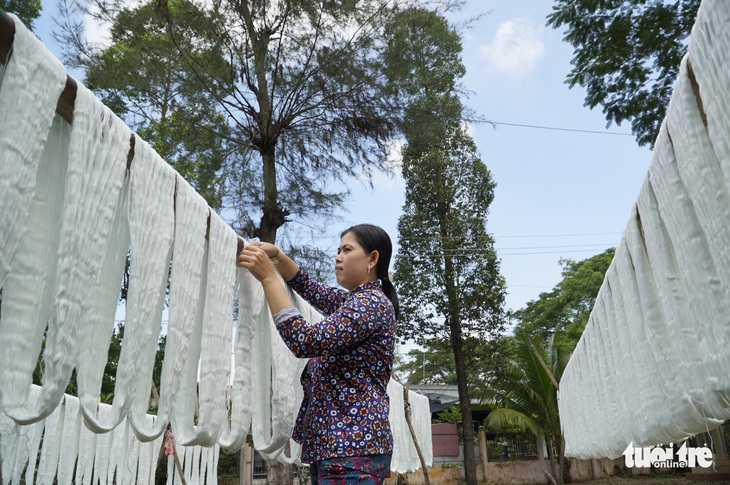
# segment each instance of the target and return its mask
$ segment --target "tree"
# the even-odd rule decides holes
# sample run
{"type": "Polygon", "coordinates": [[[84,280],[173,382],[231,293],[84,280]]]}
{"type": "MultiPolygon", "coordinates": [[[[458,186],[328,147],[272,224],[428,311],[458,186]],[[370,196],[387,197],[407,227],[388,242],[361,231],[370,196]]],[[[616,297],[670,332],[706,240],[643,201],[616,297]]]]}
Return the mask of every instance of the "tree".
{"type": "Polygon", "coordinates": [[[462,125],[462,106],[457,94],[458,80],[465,72],[460,58],[461,44],[458,34],[439,14],[412,8],[404,12],[386,27],[388,46],[385,57],[391,68],[388,72],[393,88],[407,93],[409,102],[405,112],[403,129],[407,143],[403,150],[402,172],[406,185],[405,204],[398,225],[400,249],[395,261],[395,276],[399,286],[401,314],[398,336],[402,342],[411,340],[421,345],[449,343],[453,359],[463,425],[465,478],[468,485],[476,484],[476,463],[472,444],[474,437],[468,379],[469,358],[464,344],[472,339],[486,340],[498,333],[503,322],[504,281],[500,274],[492,238],[486,231],[486,217],[493,198],[494,183],[488,170],[479,157],[475,144],[462,125]],[[428,53],[422,56],[406,55],[412,52],[428,53]]]}
{"type": "Polygon", "coordinates": [[[249,1],[225,0],[202,4],[184,0],[154,1],[129,9],[119,0],[94,0],[88,13],[114,26],[111,46],[97,51],[80,39],[73,24],[67,29],[66,42],[77,55],[70,62],[103,74],[105,83],[97,86],[116,96],[114,100],[146,121],[149,138],[165,140],[171,123],[163,123],[163,108],[177,114],[177,122],[189,125],[185,131],[180,127],[177,142],[187,139],[182,133],[202,132],[207,140],[223,139],[230,178],[225,188],[242,199],[230,201],[238,210],[237,229],[244,234],[274,243],[279,228],[292,219],[313,223],[330,217],[341,205],[347,192],[344,182],[353,175],[369,176],[375,169],[387,169],[388,141],[397,131],[398,93],[388,89],[381,52],[383,27],[400,5],[386,0],[370,0],[362,2],[321,2],[310,0],[249,1]],[[226,123],[209,116],[212,108],[226,123]],[[151,99],[156,105],[150,107],[139,101],[151,99]]]}
{"type": "MultiPolygon", "coordinates": [[[[449,339],[430,338],[421,344],[421,349],[413,349],[408,352],[407,359],[398,363],[393,369],[400,375],[407,376],[413,368],[411,382],[415,385],[424,384],[457,385],[456,371],[451,343],[449,339]]],[[[465,335],[462,343],[463,347],[465,371],[468,378],[468,385],[472,400],[484,398],[486,391],[498,374],[508,356],[506,347],[507,339],[501,336],[491,336],[487,339],[478,338],[465,335]]]]}
{"type": "Polygon", "coordinates": [[[522,431],[530,431],[539,438],[546,437],[552,469],[552,476],[557,479],[557,483],[562,484],[564,471],[564,442],[561,430],[557,398],[558,384],[570,356],[570,349],[554,339],[547,341],[537,339],[533,342],[527,335],[514,338],[514,355],[504,376],[493,388],[492,399],[496,407],[487,417],[485,423],[489,429],[500,430],[516,427],[522,431]],[[555,452],[557,451],[560,468],[556,467],[555,452]]]}
{"type": "MultiPolygon", "coordinates": [[[[465,423],[471,423],[471,415],[468,368],[471,357],[465,351],[465,341],[472,339],[487,340],[498,334],[502,327],[502,308],[505,290],[491,236],[486,231],[486,215],[493,196],[494,183],[489,172],[478,156],[474,143],[462,128],[444,127],[448,136],[427,152],[415,157],[407,146],[404,153],[403,174],[406,184],[406,197],[403,214],[399,220],[400,249],[395,262],[396,275],[400,290],[403,325],[399,326],[399,338],[403,340],[413,339],[419,344],[426,344],[430,338],[449,341],[453,355],[461,412],[465,423]]],[[[467,484],[476,483],[475,456],[471,446],[474,436],[474,427],[464,424],[465,471],[467,484]]]]}
{"type": "Polygon", "coordinates": [[[3,11],[15,14],[26,27],[32,32],[34,28],[34,20],[40,17],[42,6],[41,0],[0,0],[0,7],[3,11]]]}
{"type": "Polygon", "coordinates": [[[572,350],[582,334],[587,323],[606,272],[612,261],[616,249],[610,248],[601,253],[578,262],[568,259],[559,261],[563,267],[561,280],[551,291],[541,293],[538,299],[528,302],[525,307],[512,313],[509,318],[516,323],[515,335],[524,335],[532,339],[550,340],[556,334],[558,339],[570,342],[572,350]]]}
{"type": "Polygon", "coordinates": [[[609,125],[629,120],[638,144],[653,146],[666,110],[682,58],[686,52],[688,38],[701,0],[609,0],[598,2],[594,0],[556,0],[546,23],[556,29],[566,26],[564,39],[574,47],[573,68],[565,80],[569,86],[580,85],[586,89],[585,105],[591,108],[601,105],[609,125]]]}

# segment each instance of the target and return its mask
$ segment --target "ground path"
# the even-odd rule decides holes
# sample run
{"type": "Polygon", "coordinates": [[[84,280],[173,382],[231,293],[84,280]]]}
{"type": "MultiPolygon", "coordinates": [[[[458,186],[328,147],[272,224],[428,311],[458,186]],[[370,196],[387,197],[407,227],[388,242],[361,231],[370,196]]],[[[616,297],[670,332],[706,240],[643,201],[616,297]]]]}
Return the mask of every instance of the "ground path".
{"type": "Polygon", "coordinates": [[[615,477],[599,480],[594,480],[586,482],[576,482],[578,483],[598,485],[722,485],[730,485],[730,481],[709,481],[691,480],[680,475],[667,475],[663,476],[640,476],[629,478],[615,477]]]}

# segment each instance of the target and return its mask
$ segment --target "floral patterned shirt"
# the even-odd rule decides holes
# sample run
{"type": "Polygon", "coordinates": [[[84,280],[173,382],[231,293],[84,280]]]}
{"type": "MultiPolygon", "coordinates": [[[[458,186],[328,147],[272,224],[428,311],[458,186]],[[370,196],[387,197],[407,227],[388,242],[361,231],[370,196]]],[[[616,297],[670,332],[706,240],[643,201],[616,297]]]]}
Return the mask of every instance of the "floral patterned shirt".
{"type": "Polygon", "coordinates": [[[395,314],[392,304],[382,291],[380,279],[360,286],[351,292],[326,286],[313,280],[300,268],[296,275],[288,284],[301,296],[327,317],[317,324],[306,322],[301,315],[296,315],[277,323],[278,331],[287,345],[297,357],[310,357],[309,361],[301,377],[304,395],[295,426],[293,439],[303,445],[301,462],[312,463],[331,458],[385,454],[392,454],[393,441],[389,423],[389,401],[387,390],[394,358],[395,330],[395,314]]]}

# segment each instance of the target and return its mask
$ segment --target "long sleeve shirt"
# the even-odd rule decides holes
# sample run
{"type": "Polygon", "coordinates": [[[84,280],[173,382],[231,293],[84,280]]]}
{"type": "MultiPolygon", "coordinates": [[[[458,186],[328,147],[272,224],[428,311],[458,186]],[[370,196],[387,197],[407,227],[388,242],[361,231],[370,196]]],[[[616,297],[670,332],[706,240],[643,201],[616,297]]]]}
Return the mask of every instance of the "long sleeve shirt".
{"type": "Polygon", "coordinates": [[[301,296],[327,317],[319,323],[306,322],[299,313],[277,322],[277,329],[285,342],[296,356],[311,358],[301,377],[304,395],[296,421],[293,438],[302,445],[302,463],[312,463],[334,457],[360,456],[392,453],[393,442],[389,422],[389,401],[387,390],[394,358],[395,332],[395,314],[392,304],[382,291],[380,280],[364,284],[350,292],[326,286],[313,280],[300,268],[297,274],[288,284],[301,296]]]}

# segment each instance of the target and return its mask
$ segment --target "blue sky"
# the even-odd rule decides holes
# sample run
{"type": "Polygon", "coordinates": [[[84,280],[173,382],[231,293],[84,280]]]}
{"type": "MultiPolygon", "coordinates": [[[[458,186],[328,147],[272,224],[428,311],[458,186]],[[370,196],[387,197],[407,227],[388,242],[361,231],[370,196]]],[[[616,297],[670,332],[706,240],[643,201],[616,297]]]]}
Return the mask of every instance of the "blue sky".
{"type": "MultiPolygon", "coordinates": [[[[560,258],[584,259],[618,244],[650,161],[650,149],[638,147],[632,136],[611,135],[481,124],[470,126],[483,160],[491,171],[497,185],[488,220],[488,231],[493,234],[508,287],[507,308],[518,309],[561,281],[560,258]]],[[[562,41],[562,32],[546,27],[545,21],[552,4],[544,0],[469,0],[455,22],[484,14],[463,36],[463,59],[468,71],[462,83],[471,94],[463,103],[486,119],[495,122],[595,131],[606,133],[631,133],[628,125],[607,127],[601,110],[591,110],[583,106],[584,91],[578,87],[569,89],[564,80],[571,67],[572,47],[562,41]]],[[[354,201],[346,222],[370,221],[381,225],[397,238],[396,226],[403,200],[403,182],[399,179],[379,179],[374,190],[354,187],[354,201]]]]}
{"type": "MultiPolygon", "coordinates": [[[[463,35],[463,60],[468,72],[462,84],[470,94],[463,103],[484,118],[493,122],[602,132],[602,134],[485,124],[469,125],[483,160],[491,171],[497,185],[488,220],[488,231],[495,236],[496,246],[508,287],[507,308],[518,309],[560,281],[560,258],[584,259],[618,243],[650,161],[650,149],[638,147],[630,133],[627,125],[607,128],[602,112],[583,107],[584,92],[579,88],[569,89],[564,80],[571,67],[572,47],[562,41],[562,33],[544,25],[552,3],[544,0],[468,0],[462,12],[451,20],[458,22],[483,14],[463,35]]],[[[354,180],[351,186],[353,194],[342,220],[332,225],[332,233],[322,235],[324,244],[334,252],[340,230],[354,223],[371,222],[383,226],[397,244],[396,226],[404,198],[404,186],[402,178],[377,175],[373,190],[354,180]]],[[[36,32],[58,57],[51,35],[56,2],[45,0],[43,16],[36,24],[36,32]]]]}

